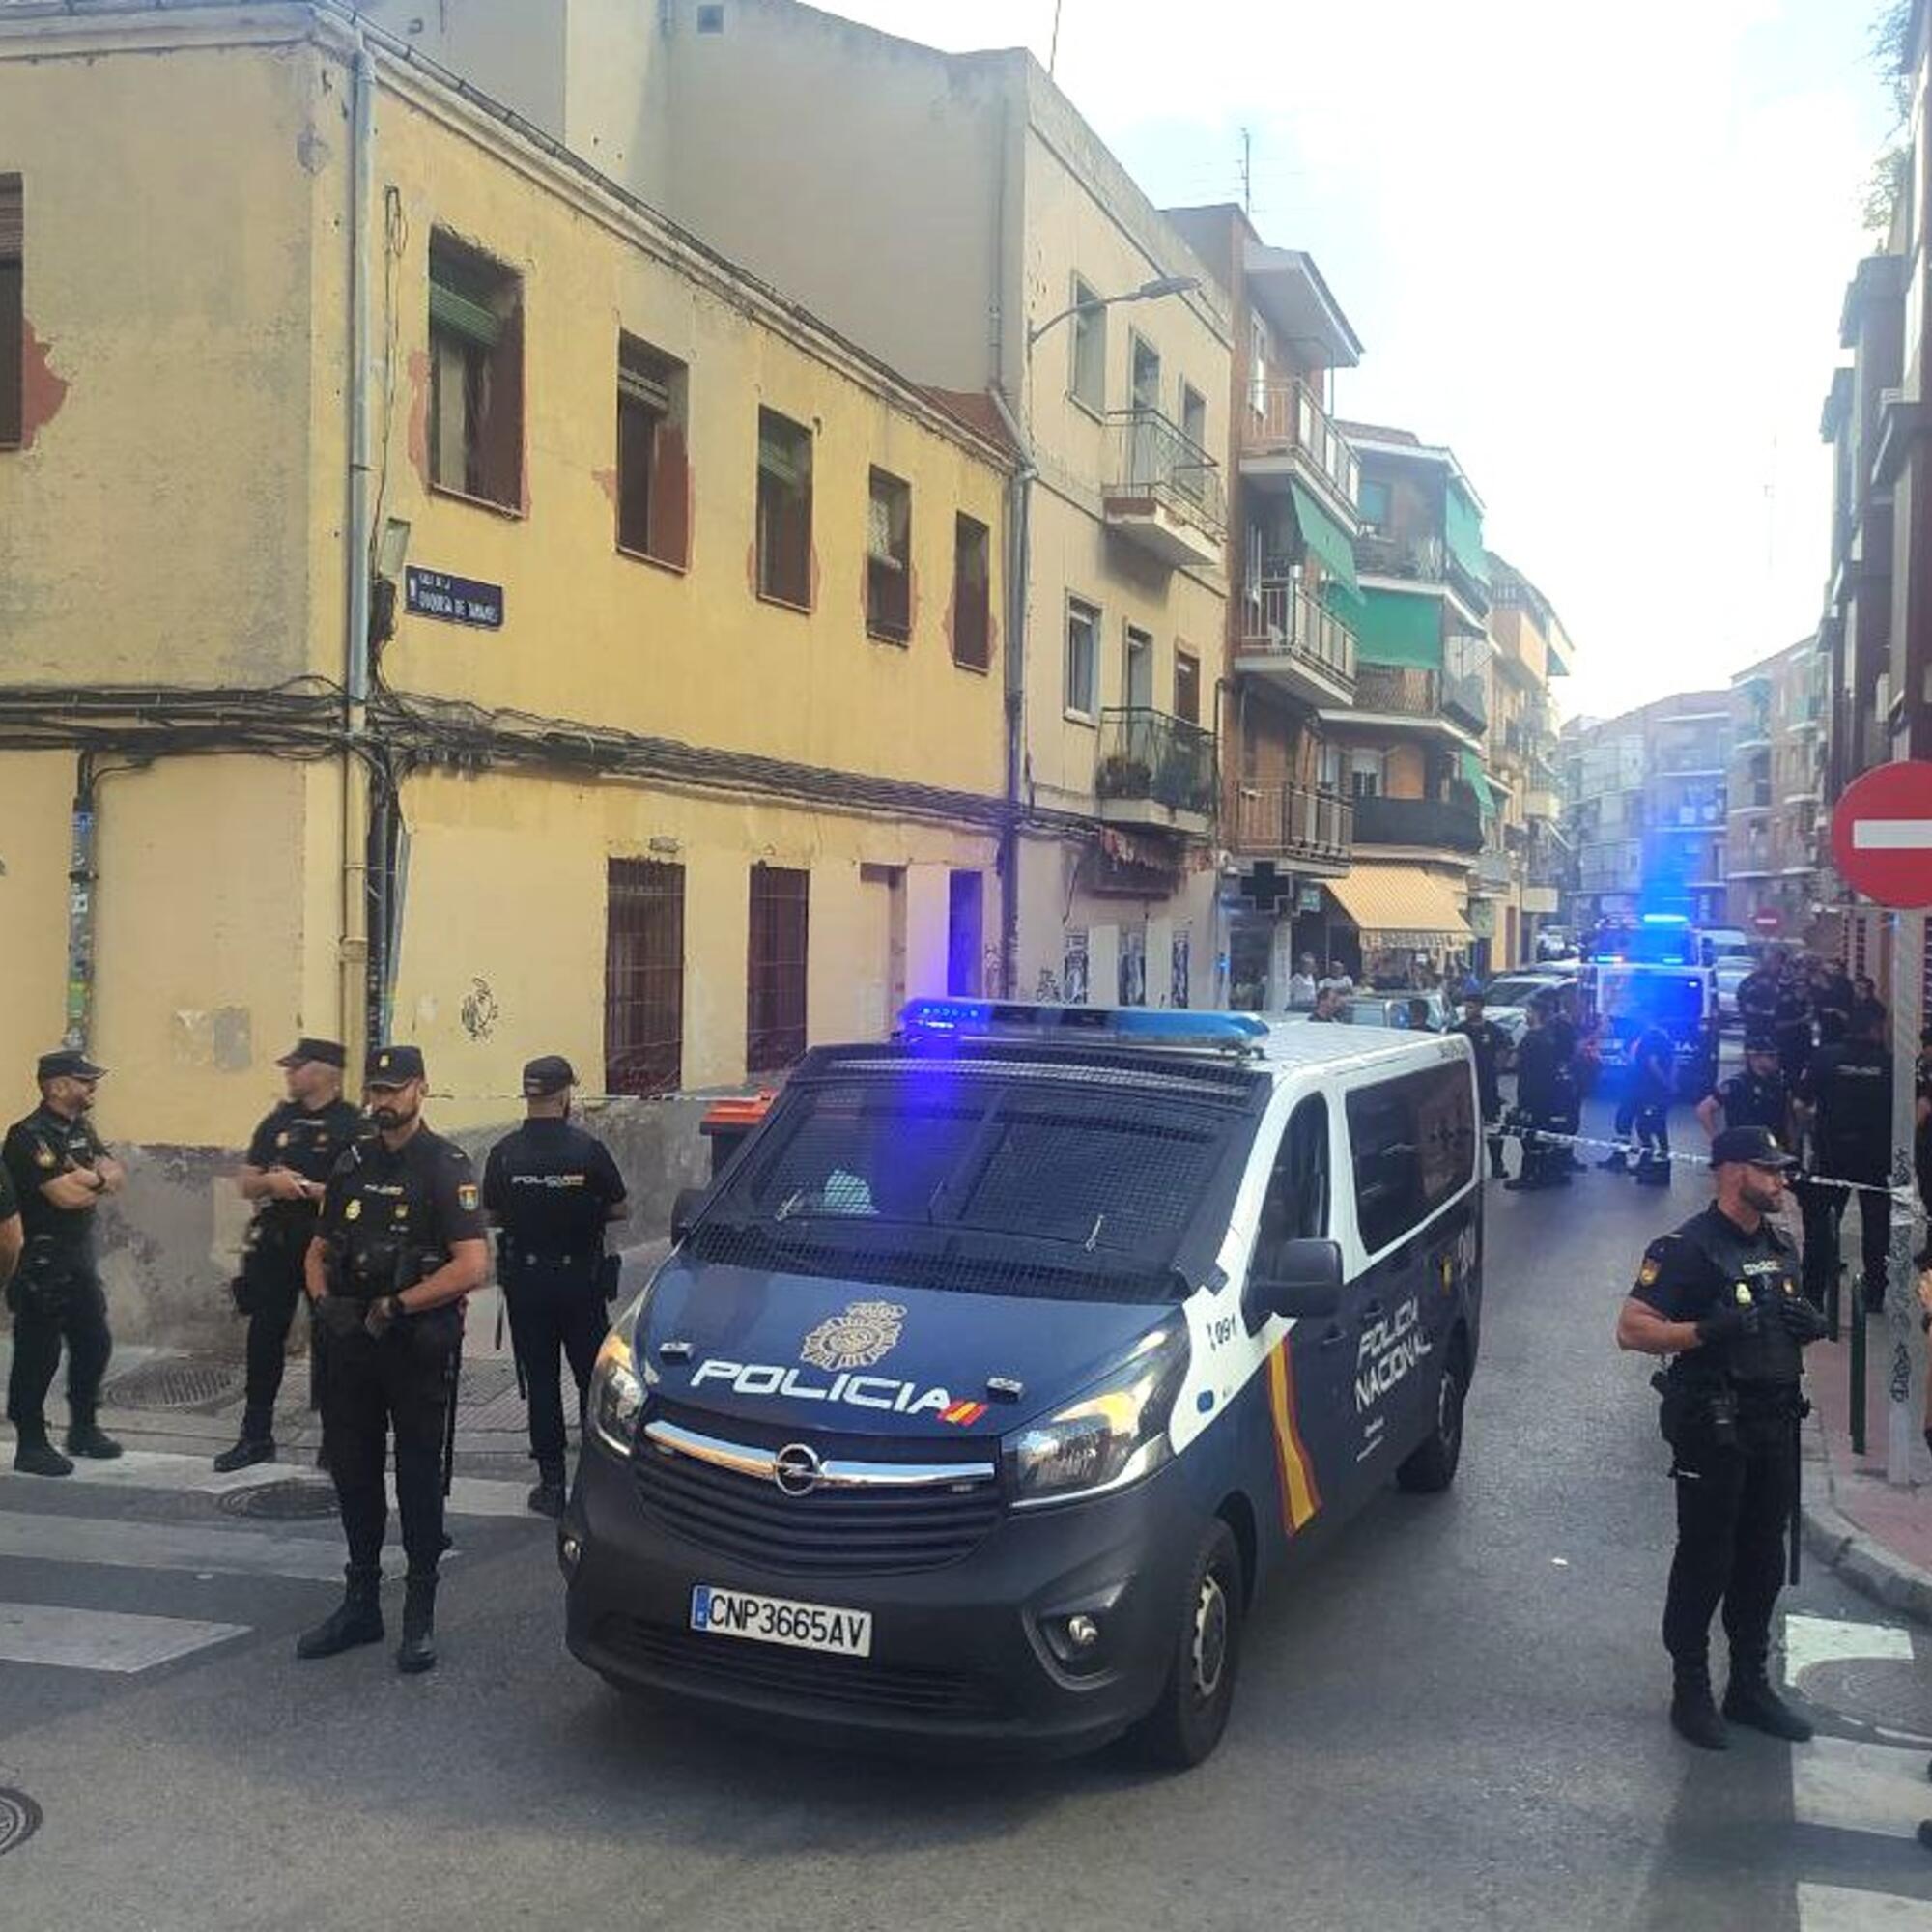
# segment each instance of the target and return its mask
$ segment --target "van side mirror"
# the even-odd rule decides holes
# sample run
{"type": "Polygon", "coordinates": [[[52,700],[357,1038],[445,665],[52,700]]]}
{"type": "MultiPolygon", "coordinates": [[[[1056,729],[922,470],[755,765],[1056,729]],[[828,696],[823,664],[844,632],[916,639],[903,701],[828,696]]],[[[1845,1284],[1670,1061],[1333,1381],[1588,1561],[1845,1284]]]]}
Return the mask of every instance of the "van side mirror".
{"type": "Polygon", "coordinates": [[[1326,1238],[1296,1238],[1279,1243],[1270,1254],[1256,1259],[1264,1264],[1264,1273],[1251,1276],[1247,1296],[1252,1312],[1282,1317],[1319,1319],[1334,1315],[1341,1307],[1344,1280],[1343,1255],[1339,1244],[1326,1238]]]}
{"type": "Polygon", "coordinates": [[[669,1234],[674,1246],[682,1244],[700,1214],[711,1193],[710,1186],[686,1186],[675,1195],[671,1212],[669,1234]]]}

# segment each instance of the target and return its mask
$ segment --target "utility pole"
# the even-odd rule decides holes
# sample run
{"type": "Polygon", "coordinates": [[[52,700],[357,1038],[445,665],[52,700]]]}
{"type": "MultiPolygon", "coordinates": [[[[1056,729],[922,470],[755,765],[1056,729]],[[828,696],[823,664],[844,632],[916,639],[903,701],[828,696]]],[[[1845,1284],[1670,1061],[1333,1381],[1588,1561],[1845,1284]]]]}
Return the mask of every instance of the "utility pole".
{"type": "Polygon", "coordinates": [[[1239,131],[1241,144],[1240,174],[1243,212],[1252,215],[1252,131],[1244,126],[1239,131]]]}

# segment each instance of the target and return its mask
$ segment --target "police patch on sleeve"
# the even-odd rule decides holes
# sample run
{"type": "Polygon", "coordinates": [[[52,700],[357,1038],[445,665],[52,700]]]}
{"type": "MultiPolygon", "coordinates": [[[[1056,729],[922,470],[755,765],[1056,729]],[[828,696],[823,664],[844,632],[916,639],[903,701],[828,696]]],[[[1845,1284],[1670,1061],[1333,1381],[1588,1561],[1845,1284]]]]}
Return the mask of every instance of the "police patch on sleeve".
{"type": "Polygon", "coordinates": [[[479,1187],[473,1183],[461,1183],[457,1189],[458,1206],[466,1211],[475,1211],[479,1204],[479,1187]]]}
{"type": "Polygon", "coordinates": [[[38,1143],[35,1149],[34,1157],[36,1165],[44,1169],[53,1168],[57,1163],[57,1157],[52,1149],[43,1143],[38,1143]]]}
{"type": "Polygon", "coordinates": [[[1653,1256],[1647,1254],[1640,1266],[1637,1277],[1638,1287],[1651,1287],[1659,1278],[1662,1271],[1661,1263],[1653,1256]]]}

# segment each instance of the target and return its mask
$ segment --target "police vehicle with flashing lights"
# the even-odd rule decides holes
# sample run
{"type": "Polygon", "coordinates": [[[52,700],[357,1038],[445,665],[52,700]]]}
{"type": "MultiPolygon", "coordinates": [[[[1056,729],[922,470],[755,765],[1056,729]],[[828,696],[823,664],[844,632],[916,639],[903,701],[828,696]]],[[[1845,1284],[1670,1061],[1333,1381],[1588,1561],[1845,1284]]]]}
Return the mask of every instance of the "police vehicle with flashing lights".
{"type": "Polygon", "coordinates": [[[1155,1761],[1190,1766],[1212,1751],[1229,1718],[1251,1604],[1388,1482],[1437,1492],[1454,1480],[1480,1331],[1483,1235],[1474,1065],[1462,1037],[1268,1022],[1253,1016],[930,1000],[913,1005],[895,1042],[814,1049],[701,1199],[679,1203],[674,1251],[611,1330],[595,1368],[580,1476],[558,1531],[571,1651],[611,1682],[855,1735],[1082,1748],[1131,1731],[1155,1761]]]}

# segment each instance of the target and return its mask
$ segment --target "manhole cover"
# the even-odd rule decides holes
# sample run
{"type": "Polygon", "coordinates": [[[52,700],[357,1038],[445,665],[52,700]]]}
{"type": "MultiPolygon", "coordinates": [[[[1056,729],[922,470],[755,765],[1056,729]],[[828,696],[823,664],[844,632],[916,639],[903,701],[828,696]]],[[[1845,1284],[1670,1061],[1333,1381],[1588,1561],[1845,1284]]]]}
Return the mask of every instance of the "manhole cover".
{"type": "Polygon", "coordinates": [[[480,1408],[511,1392],[516,1387],[516,1371],[514,1361],[486,1361],[464,1365],[458,1386],[458,1409],[480,1408]]]}
{"type": "Polygon", "coordinates": [[[234,1516],[290,1520],[332,1517],[337,1511],[337,1496],[331,1484],[291,1478],[226,1492],[218,1499],[218,1509],[234,1516]]]}
{"type": "Polygon", "coordinates": [[[37,1803],[24,1793],[15,1789],[0,1787],[0,1855],[7,1853],[27,1840],[37,1832],[43,1821],[43,1814],[37,1803]]]}
{"type": "Polygon", "coordinates": [[[101,1394],[106,1406],[132,1408],[209,1408],[221,1406],[242,1393],[245,1372],[240,1363],[203,1360],[156,1360],[141,1364],[110,1381],[101,1394]]]}

